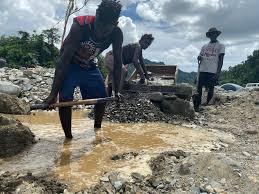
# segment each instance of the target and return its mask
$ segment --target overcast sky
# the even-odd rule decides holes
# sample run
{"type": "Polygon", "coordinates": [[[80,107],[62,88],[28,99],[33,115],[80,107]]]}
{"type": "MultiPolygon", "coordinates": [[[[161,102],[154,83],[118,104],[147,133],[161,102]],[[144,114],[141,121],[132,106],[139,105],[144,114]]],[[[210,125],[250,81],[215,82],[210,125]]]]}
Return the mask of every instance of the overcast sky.
{"type": "MultiPolygon", "coordinates": [[[[152,33],[155,38],[154,42],[148,49],[144,51],[144,57],[152,60],[165,62],[167,65],[178,64],[179,68],[185,71],[197,71],[197,66],[196,59],[200,49],[208,40],[205,36],[206,31],[211,27],[216,27],[222,31],[219,40],[226,45],[226,54],[223,68],[226,69],[230,66],[233,66],[245,60],[248,55],[252,54],[253,50],[259,49],[259,10],[259,0],[121,0],[123,8],[119,24],[124,33],[124,44],[137,41],[140,36],[145,33],[152,33]]],[[[67,0],[46,0],[42,1],[30,0],[0,0],[0,35],[16,34],[18,30],[30,31],[35,30],[39,31],[50,28],[58,22],[64,15],[67,0]]],[[[90,0],[86,8],[81,11],[77,15],[95,14],[95,9],[101,0],[90,0]]],[[[61,22],[57,27],[61,29],[63,24],[61,22]]],[[[70,19],[69,28],[71,23],[70,19]]]]}

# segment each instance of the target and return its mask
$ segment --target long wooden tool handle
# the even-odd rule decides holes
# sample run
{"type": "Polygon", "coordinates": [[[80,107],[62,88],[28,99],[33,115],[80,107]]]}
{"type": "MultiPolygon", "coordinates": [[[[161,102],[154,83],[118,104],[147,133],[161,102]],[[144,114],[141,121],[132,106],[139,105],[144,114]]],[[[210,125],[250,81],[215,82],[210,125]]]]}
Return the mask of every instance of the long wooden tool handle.
{"type": "MultiPolygon", "coordinates": [[[[93,99],[81,100],[65,102],[55,103],[50,105],[49,108],[63,107],[67,107],[77,105],[93,105],[101,103],[104,103],[108,101],[113,101],[116,99],[113,97],[108,97],[104,98],[99,98],[93,99]]],[[[46,104],[35,104],[30,107],[31,110],[44,109],[46,106],[46,104]]]]}

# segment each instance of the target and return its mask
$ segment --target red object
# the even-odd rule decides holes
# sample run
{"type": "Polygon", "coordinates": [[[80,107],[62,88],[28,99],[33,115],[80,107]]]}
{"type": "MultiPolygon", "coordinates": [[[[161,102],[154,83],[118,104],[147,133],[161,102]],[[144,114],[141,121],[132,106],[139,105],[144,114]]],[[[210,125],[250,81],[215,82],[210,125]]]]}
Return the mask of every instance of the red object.
{"type": "Polygon", "coordinates": [[[75,18],[81,26],[87,24],[93,23],[95,18],[95,16],[79,16],[75,18]]]}
{"type": "MultiPolygon", "coordinates": [[[[75,18],[81,27],[82,26],[86,24],[90,24],[94,22],[95,16],[91,16],[85,15],[87,16],[79,16],[75,18]]],[[[65,39],[62,44],[61,48],[62,48],[65,42],[69,40],[65,39]]]]}

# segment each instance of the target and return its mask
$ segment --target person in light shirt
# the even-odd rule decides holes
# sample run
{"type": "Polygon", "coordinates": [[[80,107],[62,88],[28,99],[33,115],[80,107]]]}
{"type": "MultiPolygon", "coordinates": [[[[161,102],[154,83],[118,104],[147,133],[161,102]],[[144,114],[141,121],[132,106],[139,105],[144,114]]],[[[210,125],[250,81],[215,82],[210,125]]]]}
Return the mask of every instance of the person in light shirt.
{"type": "Polygon", "coordinates": [[[223,64],[224,57],[225,53],[225,48],[224,44],[220,43],[217,39],[221,32],[214,27],[210,28],[206,34],[206,37],[210,39],[210,42],[206,44],[203,46],[197,59],[198,59],[198,82],[197,87],[198,97],[197,101],[194,106],[196,112],[200,110],[200,108],[202,96],[202,88],[205,87],[208,89],[208,93],[207,100],[206,104],[208,104],[212,98],[214,94],[214,86],[217,85],[223,64]]]}

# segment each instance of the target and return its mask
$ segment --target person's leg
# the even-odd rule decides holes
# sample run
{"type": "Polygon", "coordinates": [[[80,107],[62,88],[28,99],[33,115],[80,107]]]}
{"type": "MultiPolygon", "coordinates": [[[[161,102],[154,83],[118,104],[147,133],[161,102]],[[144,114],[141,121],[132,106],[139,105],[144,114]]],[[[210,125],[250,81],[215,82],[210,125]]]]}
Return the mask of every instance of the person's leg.
{"type": "MultiPolygon", "coordinates": [[[[81,79],[81,81],[80,88],[83,99],[103,98],[104,98],[108,95],[106,95],[105,87],[102,75],[98,68],[96,68],[96,69],[88,71],[82,71],[84,79],[81,79]]],[[[105,103],[99,103],[101,104],[96,104],[94,108],[94,127],[97,128],[101,128],[102,121],[105,110],[105,103]]]]}
{"type": "Polygon", "coordinates": [[[194,105],[195,111],[198,111],[201,104],[202,98],[202,89],[204,84],[204,80],[203,77],[204,77],[202,72],[201,72],[198,79],[197,88],[197,93],[198,93],[195,97],[196,99],[194,105]]]}
{"type": "Polygon", "coordinates": [[[125,65],[123,65],[121,71],[121,78],[119,91],[121,92],[123,90],[125,82],[127,75],[127,69],[125,65]]]}
{"type": "Polygon", "coordinates": [[[60,107],[59,110],[59,116],[60,120],[64,133],[67,139],[68,138],[73,138],[71,130],[71,124],[72,112],[71,107],[60,107]]]}
{"type": "Polygon", "coordinates": [[[214,85],[211,85],[208,89],[207,103],[208,105],[209,103],[213,97],[214,93],[214,85]]]}
{"type": "Polygon", "coordinates": [[[114,59],[113,54],[111,51],[107,53],[104,58],[104,65],[107,69],[108,70],[108,74],[105,80],[106,90],[107,96],[111,96],[112,94],[112,85],[113,75],[114,59]]]}
{"type": "Polygon", "coordinates": [[[105,103],[100,103],[102,104],[96,104],[94,108],[94,128],[97,129],[101,128],[102,121],[105,111],[105,103]]]}
{"type": "Polygon", "coordinates": [[[111,97],[112,95],[112,83],[109,83],[107,87],[107,91],[105,92],[107,92],[107,96],[111,97]]]}
{"type": "Polygon", "coordinates": [[[113,80],[112,76],[113,78],[112,73],[114,72],[110,71],[109,72],[107,76],[105,81],[106,89],[107,96],[110,96],[108,97],[112,96],[112,78],[113,80]]]}
{"type": "MultiPolygon", "coordinates": [[[[65,78],[62,84],[59,94],[59,101],[61,102],[72,101],[75,87],[78,85],[78,80],[77,78],[78,76],[76,64],[73,64],[70,70],[68,75],[65,78]]],[[[63,130],[66,137],[66,138],[70,138],[74,137],[72,135],[71,128],[72,112],[71,107],[60,107],[59,110],[59,116],[62,127],[63,130]]]]}
{"type": "Polygon", "coordinates": [[[213,97],[214,93],[214,87],[216,83],[215,77],[214,79],[215,74],[209,74],[208,81],[208,89],[207,102],[205,103],[209,104],[209,103],[213,97]]]}

